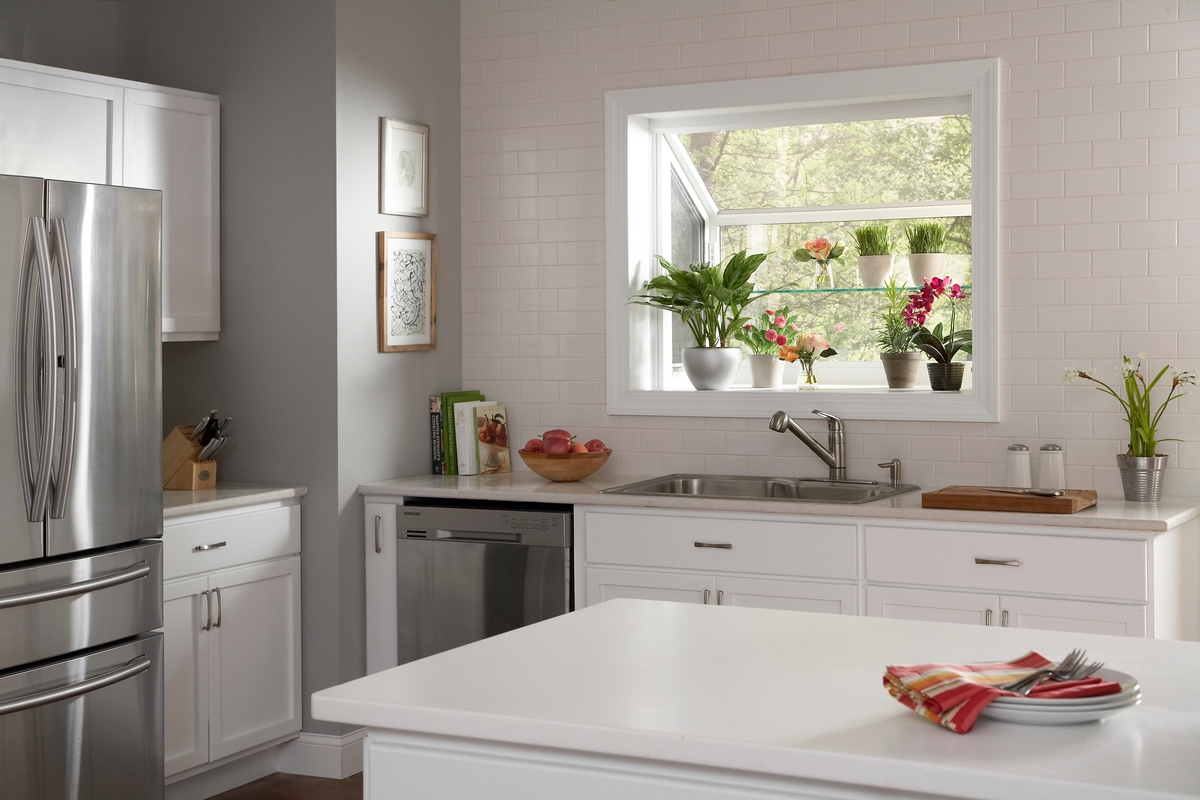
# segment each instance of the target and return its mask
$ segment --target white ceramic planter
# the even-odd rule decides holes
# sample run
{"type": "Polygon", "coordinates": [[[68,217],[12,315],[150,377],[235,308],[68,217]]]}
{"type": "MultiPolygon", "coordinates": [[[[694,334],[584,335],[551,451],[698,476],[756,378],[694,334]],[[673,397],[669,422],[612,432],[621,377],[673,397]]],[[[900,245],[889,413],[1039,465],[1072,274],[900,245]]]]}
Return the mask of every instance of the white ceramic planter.
{"type": "Polygon", "coordinates": [[[725,390],[732,384],[740,365],[743,352],[739,347],[713,348],[692,347],[682,349],[683,370],[696,390],[725,390]]]}
{"type": "Polygon", "coordinates": [[[781,388],[785,362],[773,354],[751,354],[746,357],[750,363],[752,388],[781,388]]]}
{"type": "Polygon", "coordinates": [[[946,255],[942,253],[916,253],[908,255],[908,264],[911,278],[914,286],[921,287],[925,278],[940,277],[946,277],[946,255]]]}
{"type": "Polygon", "coordinates": [[[881,255],[859,256],[857,264],[860,281],[864,287],[877,288],[885,286],[893,268],[894,255],[881,255]]]}

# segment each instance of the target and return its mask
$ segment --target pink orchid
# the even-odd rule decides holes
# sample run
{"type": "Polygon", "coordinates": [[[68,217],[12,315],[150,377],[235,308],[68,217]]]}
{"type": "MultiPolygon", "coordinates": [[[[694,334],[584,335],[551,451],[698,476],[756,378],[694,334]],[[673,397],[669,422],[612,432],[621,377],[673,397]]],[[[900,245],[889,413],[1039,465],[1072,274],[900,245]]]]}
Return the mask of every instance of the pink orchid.
{"type": "Polygon", "coordinates": [[[965,299],[965,294],[959,284],[953,284],[950,288],[949,294],[952,299],[965,299]]]}

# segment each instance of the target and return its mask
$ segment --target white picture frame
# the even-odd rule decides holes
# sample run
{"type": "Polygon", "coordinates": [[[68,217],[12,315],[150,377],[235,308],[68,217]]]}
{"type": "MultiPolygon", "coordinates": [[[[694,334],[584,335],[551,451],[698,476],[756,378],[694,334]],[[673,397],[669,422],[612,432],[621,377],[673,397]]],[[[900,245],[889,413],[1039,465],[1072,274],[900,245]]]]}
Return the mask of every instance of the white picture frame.
{"type": "Polygon", "coordinates": [[[429,126],[380,117],[380,213],[385,214],[423,217],[428,215],[428,172],[429,126]]]}
{"type": "Polygon", "coordinates": [[[410,232],[377,232],[377,309],[378,351],[382,353],[436,349],[436,235],[410,232]]]}

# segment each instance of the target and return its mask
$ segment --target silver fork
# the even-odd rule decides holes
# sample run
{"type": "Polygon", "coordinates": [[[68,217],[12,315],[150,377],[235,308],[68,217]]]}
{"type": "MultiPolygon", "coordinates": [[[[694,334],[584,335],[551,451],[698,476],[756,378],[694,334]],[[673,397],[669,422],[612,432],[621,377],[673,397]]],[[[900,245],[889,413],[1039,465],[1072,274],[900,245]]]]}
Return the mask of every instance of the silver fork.
{"type": "MultiPolygon", "coordinates": [[[[1080,680],[1089,677],[1103,667],[1103,662],[1093,662],[1089,664],[1085,664],[1081,655],[1079,664],[1065,674],[1061,674],[1057,671],[1051,670],[1048,678],[1058,682],[1080,680]]],[[[1027,696],[1041,683],[1041,679],[1017,691],[1020,695],[1027,696]]]]}
{"type": "MultiPolygon", "coordinates": [[[[1056,665],[1036,671],[1020,679],[996,687],[1021,694],[1025,694],[1024,690],[1031,689],[1039,683],[1043,678],[1053,675],[1069,675],[1072,671],[1080,666],[1086,653],[1078,649],[1074,649],[1056,665]]],[[[1059,676],[1059,680],[1065,679],[1059,676]]]]}

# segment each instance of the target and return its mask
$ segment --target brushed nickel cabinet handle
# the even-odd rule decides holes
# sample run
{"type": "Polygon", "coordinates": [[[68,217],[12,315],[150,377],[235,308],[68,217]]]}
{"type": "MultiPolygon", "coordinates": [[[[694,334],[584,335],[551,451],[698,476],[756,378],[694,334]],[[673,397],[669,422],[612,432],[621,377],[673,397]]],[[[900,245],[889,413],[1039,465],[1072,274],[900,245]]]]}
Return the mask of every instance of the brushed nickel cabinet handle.
{"type": "Polygon", "coordinates": [[[1001,624],[1004,627],[1008,627],[1009,613],[1006,609],[1002,611],[1001,624]]]}
{"type": "Polygon", "coordinates": [[[733,545],[730,543],[716,543],[700,542],[698,541],[693,543],[695,548],[703,548],[724,549],[729,550],[733,549],[733,545]]]}
{"type": "Polygon", "coordinates": [[[710,591],[709,589],[703,589],[703,604],[709,604],[710,591]]]}
{"type": "Polygon", "coordinates": [[[193,548],[193,552],[203,552],[227,546],[227,541],[221,541],[219,542],[199,545],[193,548]]]}
{"type": "Polygon", "coordinates": [[[211,630],[212,626],[212,593],[208,590],[204,590],[201,594],[206,607],[206,620],[202,630],[207,631],[211,630]]]}
{"type": "Polygon", "coordinates": [[[975,557],[974,562],[978,565],[991,565],[1017,567],[1021,565],[1021,561],[1014,559],[990,559],[975,557]]]}
{"type": "Polygon", "coordinates": [[[213,625],[214,628],[220,628],[223,620],[223,614],[221,590],[219,587],[213,590],[215,592],[217,601],[217,617],[216,621],[213,625]]]}
{"type": "Polygon", "coordinates": [[[722,605],[723,596],[723,592],[722,590],[718,590],[717,595],[717,605],[722,605]]]}
{"type": "Polygon", "coordinates": [[[375,552],[379,555],[382,551],[381,528],[382,517],[377,514],[374,519],[375,552]]]}
{"type": "Polygon", "coordinates": [[[991,626],[992,622],[993,613],[991,609],[985,609],[985,626],[991,626]]]}

